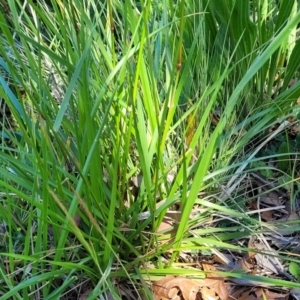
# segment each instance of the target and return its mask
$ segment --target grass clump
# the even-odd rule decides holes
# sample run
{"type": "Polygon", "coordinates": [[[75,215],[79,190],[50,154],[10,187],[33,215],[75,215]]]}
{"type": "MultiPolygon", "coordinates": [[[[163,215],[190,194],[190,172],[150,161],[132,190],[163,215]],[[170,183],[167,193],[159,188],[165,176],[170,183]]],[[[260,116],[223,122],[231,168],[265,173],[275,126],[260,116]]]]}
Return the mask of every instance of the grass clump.
{"type": "MultiPolygon", "coordinates": [[[[1,278],[0,299],[75,299],[88,291],[91,299],[110,294],[117,299],[126,294],[124,284],[130,284],[133,295],[140,295],[140,290],[150,299],[147,282],[167,274],[204,276],[203,270],[178,268],[185,250],[198,254],[248,253],[250,247],[247,243],[249,237],[262,238],[267,225],[248,207],[258,193],[250,193],[247,175],[260,170],[262,162],[291,178],[278,184],[284,189],[297,178],[290,168],[281,170],[277,163],[267,164],[270,160],[280,160],[280,156],[287,157],[287,150],[263,156],[261,149],[290,124],[282,122],[298,110],[295,104],[300,92],[297,76],[299,64],[297,32],[300,16],[296,1],[291,1],[284,7],[271,1],[219,1],[215,0],[166,2],[96,1],[32,1],[2,3],[0,46],[1,59],[0,95],[11,114],[8,123],[14,126],[4,126],[8,114],[3,114],[0,162],[1,278]],[[277,122],[280,126],[267,138],[268,129],[277,122]]],[[[280,282],[275,279],[256,276],[256,281],[288,287],[299,287],[283,276],[280,282]]],[[[251,280],[237,271],[226,275],[251,280]]],[[[282,260],[287,248],[276,254],[282,260]]],[[[299,261],[285,256],[284,261],[299,261]]],[[[265,180],[276,181],[280,175],[265,180]]],[[[269,193],[270,187],[259,194],[269,193]]]]}

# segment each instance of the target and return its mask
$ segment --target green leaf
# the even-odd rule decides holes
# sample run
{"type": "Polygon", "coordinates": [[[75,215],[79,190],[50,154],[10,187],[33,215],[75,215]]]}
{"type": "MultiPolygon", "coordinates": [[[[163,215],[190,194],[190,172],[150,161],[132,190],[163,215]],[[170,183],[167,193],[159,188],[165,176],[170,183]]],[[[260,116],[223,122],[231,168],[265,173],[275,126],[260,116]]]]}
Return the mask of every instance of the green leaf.
{"type": "Polygon", "coordinates": [[[294,262],[290,262],[289,265],[289,271],[299,282],[300,278],[300,268],[298,263],[294,262]]]}
{"type": "Polygon", "coordinates": [[[255,168],[259,168],[258,169],[262,176],[268,179],[272,179],[273,177],[273,170],[263,161],[255,161],[251,163],[251,167],[255,169],[255,168]]]}

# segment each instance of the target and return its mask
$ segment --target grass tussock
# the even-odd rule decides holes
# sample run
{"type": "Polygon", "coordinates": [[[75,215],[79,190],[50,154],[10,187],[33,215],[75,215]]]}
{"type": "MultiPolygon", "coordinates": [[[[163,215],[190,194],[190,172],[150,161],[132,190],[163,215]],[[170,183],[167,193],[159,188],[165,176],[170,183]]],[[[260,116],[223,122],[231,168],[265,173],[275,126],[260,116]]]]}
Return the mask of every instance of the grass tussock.
{"type": "Polygon", "coordinates": [[[299,230],[298,203],[298,99],[300,95],[298,26],[300,14],[297,1],[234,1],[205,0],[201,1],[50,1],[16,1],[0,3],[0,85],[1,107],[0,198],[0,299],[58,299],[151,298],[150,283],[167,275],[203,277],[210,272],[218,272],[238,285],[277,286],[293,292],[299,288],[299,272],[295,233],[299,230]],[[213,269],[199,266],[198,261],[210,261],[215,265],[213,269]],[[247,260],[248,269],[233,262],[247,260]],[[279,267],[270,271],[270,265],[279,267]],[[274,259],[262,260],[266,256],[274,259]]]}

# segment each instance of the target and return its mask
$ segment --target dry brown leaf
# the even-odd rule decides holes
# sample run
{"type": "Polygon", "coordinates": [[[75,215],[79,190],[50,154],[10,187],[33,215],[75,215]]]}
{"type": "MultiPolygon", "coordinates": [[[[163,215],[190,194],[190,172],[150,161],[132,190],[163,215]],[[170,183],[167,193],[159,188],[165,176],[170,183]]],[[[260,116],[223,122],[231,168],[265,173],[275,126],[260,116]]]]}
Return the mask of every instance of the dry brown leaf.
{"type": "MultiPolygon", "coordinates": [[[[227,288],[224,281],[224,278],[217,274],[208,274],[206,279],[200,282],[202,283],[199,283],[203,286],[208,287],[212,290],[214,290],[215,294],[219,297],[215,299],[226,300],[227,300],[229,296],[227,288]]],[[[203,270],[206,271],[213,272],[211,271],[216,271],[216,268],[211,264],[206,263],[202,263],[203,270]]],[[[203,292],[203,288],[202,291],[202,297],[204,297],[203,292]]]]}
{"type": "MultiPolygon", "coordinates": [[[[155,300],[218,300],[228,300],[228,291],[224,281],[223,277],[217,274],[209,273],[206,279],[202,280],[193,281],[193,280],[182,277],[167,276],[163,279],[159,281],[153,283],[152,288],[155,298],[155,300]],[[200,287],[202,288],[200,293],[200,287]]],[[[206,263],[202,263],[204,271],[210,272],[217,271],[213,265],[206,263]]]]}
{"type": "Polygon", "coordinates": [[[254,288],[249,290],[239,297],[238,300],[247,300],[251,299],[255,300],[259,299],[260,300],[265,299],[263,298],[270,300],[283,300],[287,299],[287,294],[278,293],[269,291],[270,290],[259,288],[254,288]]]}
{"type": "Polygon", "coordinates": [[[225,265],[229,268],[233,268],[235,261],[234,263],[234,259],[233,255],[224,253],[221,253],[221,255],[214,255],[213,257],[213,261],[218,264],[225,265]]]}
{"type": "Polygon", "coordinates": [[[255,243],[255,248],[259,250],[263,250],[267,251],[267,254],[260,253],[256,253],[255,257],[256,259],[257,265],[258,265],[268,271],[270,271],[276,274],[283,271],[284,269],[282,265],[276,256],[276,252],[272,250],[269,250],[269,246],[264,244],[261,240],[261,242],[255,243]]]}
{"type": "Polygon", "coordinates": [[[181,214],[181,212],[179,211],[169,211],[171,212],[167,212],[160,225],[156,232],[159,232],[164,231],[168,233],[174,234],[176,233],[176,229],[173,225],[180,222],[181,214]]]}
{"type": "Polygon", "coordinates": [[[268,289],[258,287],[256,288],[247,287],[243,286],[239,286],[235,288],[234,287],[234,291],[232,291],[231,296],[232,299],[243,300],[261,300],[265,299],[272,300],[284,300],[288,299],[288,294],[284,293],[276,292],[269,291],[268,289]]]}
{"type": "Polygon", "coordinates": [[[289,214],[288,215],[274,221],[270,222],[267,223],[272,224],[276,225],[275,226],[275,230],[281,234],[284,235],[289,235],[293,234],[296,230],[295,231],[295,226],[291,224],[283,224],[286,222],[297,221],[300,219],[298,213],[294,211],[289,214]]]}
{"type": "Polygon", "coordinates": [[[271,211],[262,211],[261,214],[261,218],[266,221],[272,221],[273,219],[273,212],[271,211]]]}
{"type": "Polygon", "coordinates": [[[157,230],[157,232],[162,232],[162,231],[166,232],[173,229],[174,221],[173,219],[165,216],[162,221],[160,225],[157,230]]]}
{"type": "Polygon", "coordinates": [[[285,293],[273,292],[269,290],[265,290],[265,288],[263,291],[265,295],[266,299],[271,300],[275,299],[278,300],[284,300],[288,299],[288,294],[285,293]]]}
{"type": "Polygon", "coordinates": [[[282,202],[280,198],[279,197],[278,193],[277,193],[273,191],[261,196],[260,198],[260,202],[265,204],[274,206],[278,206],[282,205],[282,202]]]}
{"type": "Polygon", "coordinates": [[[209,288],[210,287],[203,287],[201,291],[202,299],[203,300],[214,300],[219,299],[218,295],[217,297],[214,290],[209,288]]]}
{"type": "MultiPolygon", "coordinates": [[[[254,262],[255,254],[257,253],[249,251],[244,254],[243,257],[237,260],[234,265],[234,269],[237,270],[243,270],[247,272],[248,273],[252,273],[255,268],[255,260],[254,262]]],[[[249,249],[254,248],[252,239],[249,239],[248,246],[249,249]]]]}
{"type": "Polygon", "coordinates": [[[297,212],[292,212],[287,216],[285,216],[277,220],[276,219],[276,223],[281,222],[286,222],[295,221],[299,220],[299,216],[297,212]]]}
{"type": "Polygon", "coordinates": [[[242,294],[241,293],[239,297],[234,296],[235,299],[240,300],[259,300],[257,299],[261,300],[262,299],[258,297],[253,289],[248,289],[247,287],[246,291],[245,289],[242,294]]]}
{"type": "Polygon", "coordinates": [[[234,264],[234,269],[237,270],[244,270],[248,273],[252,272],[253,268],[254,270],[254,264],[253,266],[252,259],[250,258],[245,257],[236,261],[235,266],[234,264]]]}
{"type": "Polygon", "coordinates": [[[198,297],[200,296],[199,287],[195,282],[190,279],[182,277],[166,276],[166,277],[152,284],[152,289],[156,300],[161,300],[168,299],[177,300],[191,300],[202,299],[198,297]]]}

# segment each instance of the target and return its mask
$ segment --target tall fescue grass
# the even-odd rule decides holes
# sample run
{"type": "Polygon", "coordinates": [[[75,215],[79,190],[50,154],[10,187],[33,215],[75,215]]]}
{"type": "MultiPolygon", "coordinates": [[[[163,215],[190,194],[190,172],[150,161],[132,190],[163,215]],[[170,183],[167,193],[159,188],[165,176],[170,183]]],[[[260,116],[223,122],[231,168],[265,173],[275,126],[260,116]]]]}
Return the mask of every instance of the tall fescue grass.
{"type": "MultiPolygon", "coordinates": [[[[14,127],[3,126],[0,171],[1,200],[0,204],[1,238],[1,271],[0,299],[63,299],[92,286],[94,299],[108,290],[118,299],[115,289],[120,279],[127,279],[138,288],[147,279],[166,274],[189,274],[188,270],[175,271],[173,266],[183,249],[201,250],[210,246],[220,250],[233,248],[248,251],[241,246],[229,245],[230,229],[222,235],[224,242],[214,239],[223,230],[216,228],[210,232],[205,229],[212,214],[227,215],[237,227],[235,231],[247,228],[240,236],[254,235],[263,228],[261,223],[232,205],[232,195],[212,197],[223,192],[233,173],[246,163],[254,149],[247,145],[258,136],[264,135],[272,124],[284,119],[296,109],[295,103],[300,94],[300,83],[289,86],[299,67],[297,29],[300,19],[297,1],[289,1],[282,5],[273,1],[140,1],[29,1],[3,1],[0,15],[1,97],[13,116],[3,115],[3,119],[14,127]],[[182,212],[175,234],[167,243],[160,243],[162,236],[157,232],[168,209],[182,212]],[[202,209],[203,213],[190,218],[194,205],[202,209]],[[219,110],[220,120],[212,125],[212,115],[219,110]],[[191,229],[196,230],[197,239],[191,229]]],[[[282,280],[281,285],[294,285],[282,280]]]]}

